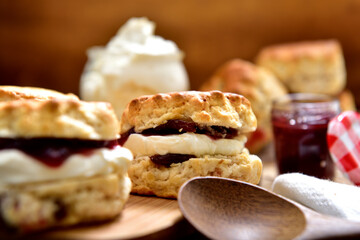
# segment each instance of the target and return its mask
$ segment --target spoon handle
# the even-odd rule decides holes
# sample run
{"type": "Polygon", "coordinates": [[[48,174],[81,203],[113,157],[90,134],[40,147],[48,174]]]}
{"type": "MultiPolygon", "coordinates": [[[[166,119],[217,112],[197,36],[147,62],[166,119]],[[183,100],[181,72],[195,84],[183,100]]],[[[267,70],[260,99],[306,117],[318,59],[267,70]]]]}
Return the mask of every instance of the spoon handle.
{"type": "Polygon", "coordinates": [[[317,213],[311,210],[302,208],[305,215],[306,216],[307,226],[305,230],[299,239],[315,239],[319,238],[323,239],[334,238],[348,239],[350,238],[359,239],[360,235],[360,222],[351,221],[335,217],[323,215],[317,213]]]}

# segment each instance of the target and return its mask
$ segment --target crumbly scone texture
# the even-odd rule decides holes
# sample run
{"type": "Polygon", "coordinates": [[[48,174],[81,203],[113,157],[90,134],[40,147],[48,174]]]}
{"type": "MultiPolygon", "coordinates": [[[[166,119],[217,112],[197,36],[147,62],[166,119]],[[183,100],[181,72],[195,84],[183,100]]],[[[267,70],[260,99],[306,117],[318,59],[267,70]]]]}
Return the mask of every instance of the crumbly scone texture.
{"type": "Polygon", "coordinates": [[[85,102],[77,100],[67,99],[55,99],[43,101],[29,100],[21,100],[5,102],[0,102],[0,137],[24,137],[22,138],[41,137],[74,138],[99,140],[116,139],[118,135],[119,125],[115,114],[110,104],[101,102],[85,102]]]}
{"type": "Polygon", "coordinates": [[[82,223],[107,220],[116,217],[121,211],[129,196],[131,186],[131,182],[127,175],[121,176],[114,174],[110,175],[79,179],[69,179],[61,181],[48,182],[9,186],[4,187],[0,192],[0,207],[1,218],[8,227],[16,229],[21,232],[31,232],[56,227],[73,225],[82,223]]]}
{"type": "Polygon", "coordinates": [[[45,100],[61,98],[59,99],[68,99],[79,100],[79,99],[76,95],[69,93],[65,94],[57,91],[48,89],[33,87],[29,87],[13,86],[8,85],[4,86],[0,86],[0,101],[10,101],[24,99],[45,100]]]}
{"type": "Polygon", "coordinates": [[[276,45],[267,47],[261,50],[256,60],[257,64],[273,72],[288,88],[292,92],[302,92],[319,93],[333,95],[340,93],[343,89],[346,83],[346,70],[341,46],[337,40],[324,40],[322,41],[312,41],[292,43],[276,45]]]}
{"type": "Polygon", "coordinates": [[[153,128],[165,123],[169,120],[175,119],[188,121],[192,121],[196,123],[211,126],[215,125],[234,128],[241,133],[255,131],[257,124],[257,120],[251,108],[250,102],[244,97],[237,94],[225,93],[218,91],[203,92],[197,91],[186,91],[180,92],[164,93],[153,95],[144,96],[134,99],[129,103],[122,116],[121,121],[120,133],[124,133],[134,127],[136,132],[140,132],[145,129],[153,128]]]}
{"type": "Polygon", "coordinates": [[[278,97],[286,94],[287,90],[283,84],[271,73],[265,69],[243,60],[239,59],[233,59],[220,66],[210,78],[199,89],[203,91],[219,90],[225,92],[230,92],[242,95],[250,101],[252,109],[257,119],[257,129],[255,133],[250,133],[249,139],[252,138],[257,138],[252,141],[247,146],[251,152],[256,152],[269,142],[272,138],[271,121],[271,105],[273,100],[278,97]]]}
{"type": "Polygon", "coordinates": [[[167,198],[177,198],[181,185],[191,178],[199,176],[216,176],[235,179],[255,184],[258,184],[260,180],[262,169],[262,162],[256,155],[249,155],[248,149],[244,149],[244,151],[240,154],[233,156],[213,155],[215,156],[206,155],[200,158],[192,158],[182,163],[175,163],[167,167],[158,165],[153,163],[148,156],[139,157],[134,159],[128,171],[130,177],[132,181],[132,193],[144,195],[154,195],[167,198]]]}

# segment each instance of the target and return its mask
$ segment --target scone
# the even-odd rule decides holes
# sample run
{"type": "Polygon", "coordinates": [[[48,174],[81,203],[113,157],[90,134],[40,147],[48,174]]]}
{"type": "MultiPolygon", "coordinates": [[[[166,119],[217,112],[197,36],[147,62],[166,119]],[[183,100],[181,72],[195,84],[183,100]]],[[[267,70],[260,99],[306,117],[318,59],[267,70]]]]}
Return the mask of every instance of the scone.
{"type": "Polygon", "coordinates": [[[10,101],[24,99],[44,100],[57,99],[70,99],[79,100],[77,96],[73,94],[70,93],[66,94],[53,90],[35,87],[29,87],[15,86],[3,85],[1,86],[0,87],[0,101],[10,101]]]}
{"type": "Polygon", "coordinates": [[[239,95],[217,91],[206,92],[187,91],[138,97],[130,102],[124,112],[121,121],[121,134],[120,143],[132,151],[134,158],[128,172],[132,182],[132,192],[137,194],[154,195],[161,197],[176,198],[180,187],[186,181],[197,176],[218,176],[242,180],[255,184],[259,182],[262,169],[261,159],[254,155],[250,155],[248,150],[244,146],[246,139],[245,134],[256,129],[256,118],[251,109],[250,102],[244,97],[239,95]]]}
{"type": "Polygon", "coordinates": [[[111,219],[119,214],[128,198],[131,187],[131,182],[126,173],[132,157],[131,152],[118,144],[118,136],[119,124],[110,103],[90,102],[68,99],[40,100],[24,100],[0,102],[0,216],[5,225],[23,232],[27,232],[60,226],[111,219]]]}
{"type": "Polygon", "coordinates": [[[201,91],[219,90],[223,92],[230,92],[242,95],[250,101],[252,109],[257,119],[257,130],[248,134],[248,140],[246,143],[246,147],[253,153],[259,152],[262,148],[270,142],[272,138],[271,117],[271,104],[274,99],[287,93],[286,89],[280,81],[271,73],[265,69],[257,66],[249,62],[239,59],[234,59],[225,63],[217,69],[213,75],[200,87],[201,91]]]}
{"type": "Polygon", "coordinates": [[[335,95],[339,94],[344,88],[346,83],[346,72],[342,50],[338,41],[334,40],[325,40],[321,41],[313,41],[292,43],[276,45],[267,47],[261,50],[257,58],[257,64],[268,69],[276,75],[287,87],[292,92],[298,93],[302,92],[335,95]]]}
{"type": "Polygon", "coordinates": [[[355,111],[357,110],[356,107],[355,99],[353,93],[348,89],[346,89],[343,91],[337,96],[339,100],[341,111],[355,111]]]}
{"type": "Polygon", "coordinates": [[[183,61],[184,54],[173,41],[167,40],[159,36],[155,35],[155,23],[145,18],[131,18],[121,27],[117,33],[105,47],[92,47],[88,52],[88,61],[81,77],[80,86],[80,98],[87,101],[102,101],[111,102],[118,117],[120,119],[123,111],[128,103],[134,98],[144,95],[175,91],[184,91],[189,89],[189,83],[188,76],[183,61]]]}

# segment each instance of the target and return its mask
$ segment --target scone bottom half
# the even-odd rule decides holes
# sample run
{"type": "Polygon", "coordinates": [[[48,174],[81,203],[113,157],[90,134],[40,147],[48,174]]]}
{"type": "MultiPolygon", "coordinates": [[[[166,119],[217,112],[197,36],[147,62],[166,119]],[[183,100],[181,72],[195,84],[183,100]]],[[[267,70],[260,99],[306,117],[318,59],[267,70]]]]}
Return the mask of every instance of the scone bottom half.
{"type": "Polygon", "coordinates": [[[116,217],[121,211],[129,196],[131,184],[127,171],[133,157],[130,151],[118,145],[118,122],[111,105],[105,103],[85,102],[74,99],[51,99],[42,101],[30,100],[23,100],[4,102],[0,102],[0,215],[3,225],[20,233],[28,233],[56,227],[69,226],[91,222],[110,220],[116,217]]]}
{"type": "Polygon", "coordinates": [[[135,99],[129,103],[122,117],[120,127],[120,144],[132,151],[134,158],[128,172],[132,182],[132,192],[137,194],[152,195],[169,198],[177,198],[177,193],[181,185],[186,181],[197,176],[213,176],[226,177],[249,182],[255,184],[259,183],[262,169],[262,162],[257,156],[249,154],[249,152],[244,146],[246,142],[246,134],[256,129],[256,120],[249,101],[241,95],[216,91],[204,92],[192,91],[145,96],[135,99]]]}

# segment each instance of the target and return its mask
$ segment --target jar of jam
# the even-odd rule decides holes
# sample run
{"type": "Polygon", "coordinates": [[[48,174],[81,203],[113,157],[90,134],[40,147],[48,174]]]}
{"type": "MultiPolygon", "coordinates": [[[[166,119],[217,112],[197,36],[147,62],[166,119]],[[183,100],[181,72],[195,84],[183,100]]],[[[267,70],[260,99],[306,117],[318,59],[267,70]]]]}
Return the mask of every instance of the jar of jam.
{"type": "Polygon", "coordinates": [[[272,107],[272,123],[273,127],[275,151],[279,173],[299,172],[320,178],[327,179],[333,179],[334,175],[334,164],[330,156],[326,139],[328,123],[334,117],[340,113],[340,106],[338,100],[329,96],[325,95],[305,93],[300,93],[296,94],[288,94],[274,101],[272,107]]]}

